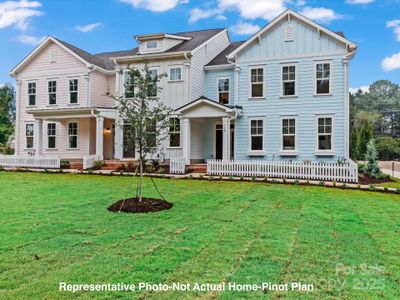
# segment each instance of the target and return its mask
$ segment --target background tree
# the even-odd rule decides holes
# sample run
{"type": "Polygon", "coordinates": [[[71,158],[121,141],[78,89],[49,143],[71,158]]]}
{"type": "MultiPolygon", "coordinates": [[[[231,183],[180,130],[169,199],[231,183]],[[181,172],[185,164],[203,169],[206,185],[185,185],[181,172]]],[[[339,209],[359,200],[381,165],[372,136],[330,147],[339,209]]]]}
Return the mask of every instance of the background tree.
{"type": "Polygon", "coordinates": [[[392,137],[388,136],[381,136],[376,139],[376,149],[378,153],[379,159],[388,161],[391,160],[396,160],[400,158],[400,139],[396,139],[392,137]]]}
{"type": "Polygon", "coordinates": [[[169,135],[168,131],[169,125],[169,117],[172,112],[172,110],[160,102],[158,95],[162,90],[158,84],[166,74],[157,75],[150,72],[147,62],[142,70],[136,69],[130,69],[127,74],[127,79],[125,83],[125,94],[121,97],[117,98],[118,102],[118,111],[121,122],[118,126],[123,127],[124,133],[128,138],[129,141],[128,146],[133,146],[138,156],[140,177],[137,195],[138,200],[142,202],[143,190],[143,171],[145,163],[149,156],[161,149],[162,143],[169,135]]]}
{"type": "Polygon", "coordinates": [[[15,89],[11,84],[7,84],[0,87],[0,145],[4,146],[7,142],[9,138],[14,131],[15,115],[15,89]]]}

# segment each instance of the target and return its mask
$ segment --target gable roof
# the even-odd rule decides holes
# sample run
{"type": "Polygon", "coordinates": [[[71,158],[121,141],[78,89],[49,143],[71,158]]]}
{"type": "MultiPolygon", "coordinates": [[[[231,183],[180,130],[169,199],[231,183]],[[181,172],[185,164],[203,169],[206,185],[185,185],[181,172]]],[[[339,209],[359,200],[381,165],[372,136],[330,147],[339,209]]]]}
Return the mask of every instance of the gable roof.
{"type": "Polygon", "coordinates": [[[238,42],[233,42],[205,66],[213,66],[220,65],[224,65],[229,63],[227,57],[227,56],[243,44],[246,41],[242,41],[238,42]]]}
{"type": "Polygon", "coordinates": [[[334,39],[346,45],[350,49],[356,49],[357,45],[351,41],[345,38],[343,32],[334,32],[327,28],[322,26],[302,15],[290,9],[287,9],[263,28],[252,36],[252,37],[228,55],[228,58],[233,58],[240,52],[245,49],[261,36],[268,31],[282,20],[286,18],[290,19],[292,16],[324,33],[334,39]]]}

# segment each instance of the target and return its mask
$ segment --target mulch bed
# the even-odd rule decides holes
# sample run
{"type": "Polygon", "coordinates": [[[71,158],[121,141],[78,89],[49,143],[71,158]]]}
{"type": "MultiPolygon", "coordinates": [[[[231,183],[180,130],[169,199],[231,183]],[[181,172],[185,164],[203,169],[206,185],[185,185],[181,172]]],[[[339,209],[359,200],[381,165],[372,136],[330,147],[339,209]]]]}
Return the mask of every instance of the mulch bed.
{"type": "Polygon", "coordinates": [[[173,204],[167,201],[160,199],[146,198],[142,198],[141,202],[138,201],[138,198],[130,198],[125,200],[120,200],[116,202],[107,208],[109,211],[116,212],[142,213],[152,212],[156,212],[169,209],[173,207],[173,204]]]}
{"type": "Polygon", "coordinates": [[[373,178],[369,176],[364,174],[360,174],[359,177],[359,184],[366,185],[375,184],[379,184],[389,182],[393,182],[393,180],[389,178],[385,179],[373,178]]]}

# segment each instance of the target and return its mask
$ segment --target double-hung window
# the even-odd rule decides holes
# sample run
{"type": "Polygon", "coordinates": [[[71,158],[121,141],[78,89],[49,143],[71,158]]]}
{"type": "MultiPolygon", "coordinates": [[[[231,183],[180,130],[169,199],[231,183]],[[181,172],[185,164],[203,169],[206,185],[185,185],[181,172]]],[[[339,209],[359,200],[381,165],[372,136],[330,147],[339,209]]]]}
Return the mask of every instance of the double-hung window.
{"type": "Polygon", "coordinates": [[[182,80],[182,68],[180,67],[171,67],[170,70],[170,81],[178,81],[182,80]]]}
{"type": "Polygon", "coordinates": [[[264,120],[262,119],[250,119],[250,145],[249,150],[252,151],[263,151],[264,149],[264,120]]]}
{"type": "Polygon", "coordinates": [[[146,122],[146,129],[147,145],[148,147],[155,148],[157,145],[157,140],[156,133],[157,125],[156,120],[148,119],[146,122]]]}
{"type": "Polygon", "coordinates": [[[296,119],[294,118],[286,118],[282,119],[282,150],[285,151],[295,151],[296,149],[296,119]]]}
{"type": "Polygon", "coordinates": [[[33,106],[36,105],[36,82],[29,82],[28,85],[28,104],[29,106],[33,106]]]}
{"type": "Polygon", "coordinates": [[[316,66],[316,94],[319,95],[324,95],[330,94],[331,78],[331,64],[329,63],[317,63],[316,66]]]}
{"type": "Polygon", "coordinates": [[[158,48],[158,41],[149,41],[147,42],[146,43],[146,48],[149,49],[153,49],[158,48]]]}
{"type": "Polygon", "coordinates": [[[47,145],[48,149],[55,149],[56,147],[56,123],[47,123],[47,135],[48,141],[47,145]]]}
{"type": "Polygon", "coordinates": [[[250,71],[250,97],[253,98],[260,98],[264,97],[264,68],[260,67],[256,68],[252,68],[250,71]]]}
{"type": "Polygon", "coordinates": [[[70,104],[77,104],[78,102],[78,79],[71,79],[73,80],[69,80],[69,88],[70,100],[70,104]]]}
{"type": "Polygon", "coordinates": [[[318,150],[321,151],[331,151],[332,149],[332,117],[319,117],[318,120],[318,142],[317,140],[318,146],[318,150]]]}
{"type": "Polygon", "coordinates": [[[131,71],[132,70],[126,70],[124,73],[124,81],[125,93],[125,97],[129,98],[133,98],[135,95],[134,83],[133,78],[131,71]]]}
{"type": "Polygon", "coordinates": [[[76,122],[70,122],[68,125],[68,140],[69,144],[68,145],[69,149],[77,149],[78,147],[78,123],[76,122]]]}
{"type": "Polygon", "coordinates": [[[34,147],[34,123],[27,123],[25,126],[25,130],[26,144],[26,148],[29,149],[33,149],[34,147]]]}
{"type": "Polygon", "coordinates": [[[295,96],[296,94],[296,66],[294,65],[288,65],[286,66],[282,66],[282,96],[295,96]]]}
{"type": "Polygon", "coordinates": [[[148,97],[157,97],[158,92],[157,79],[158,73],[158,69],[151,69],[149,70],[151,78],[153,81],[150,85],[148,89],[148,97]]]}
{"type": "Polygon", "coordinates": [[[218,99],[220,103],[225,104],[229,104],[229,95],[230,83],[229,78],[220,78],[222,79],[218,79],[218,99]]]}
{"type": "Polygon", "coordinates": [[[180,131],[181,133],[180,124],[180,119],[178,118],[171,118],[170,121],[169,133],[170,137],[170,147],[180,147],[180,131]]]}
{"type": "Polygon", "coordinates": [[[57,81],[48,81],[48,92],[49,104],[51,105],[55,105],[57,102],[57,95],[56,97],[57,91],[57,81]]]}

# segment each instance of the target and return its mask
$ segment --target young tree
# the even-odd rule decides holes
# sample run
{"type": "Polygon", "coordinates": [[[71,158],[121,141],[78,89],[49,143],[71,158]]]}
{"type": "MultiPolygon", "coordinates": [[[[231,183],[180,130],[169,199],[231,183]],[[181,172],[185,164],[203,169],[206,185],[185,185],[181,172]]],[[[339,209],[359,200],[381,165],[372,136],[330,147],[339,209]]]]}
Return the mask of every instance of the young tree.
{"type": "Polygon", "coordinates": [[[169,119],[172,110],[162,103],[157,95],[163,90],[158,84],[166,74],[155,75],[149,70],[147,62],[142,70],[136,69],[130,69],[127,75],[127,79],[125,83],[125,94],[117,98],[118,104],[118,111],[121,122],[118,126],[123,127],[124,133],[129,139],[130,146],[134,148],[139,157],[139,170],[140,178],[137,196],[139,201],[142,201],[143,191],[143,170],[146,159],[160,149],[163,141],[168,137],[169,119]]]}
{"type": "Polygon", "coordinates": [[[377,156],[377,152],[375,146],[374,140],[372,139],[368,142],[367,149],[365,156],[365,160],[367,161],[366,169],[365,167],[365,173],[374,178],[378,178],[381,173],[378,163],[377,156]]]}
{"type": "Polygon", "coordinates": [[[358,150],[359,144],[359,134],[358,127],[354,126],[352,126],[350,137],[350,157],[355,160],[358,160],[359,158],[359,148],[358,150]]]}
{"type": "Polygon", "coordinates": [[[372,129],[370,124],[369,123],[365,123],[361,128],[360,131],[359,140],[358,151],[358,155],[362,157],[363,159],[367,151],[367,146],[369,142],[372,138],[372,129]]]}
{"type": "Polygon", "coordinates": [[[5,145],[8,139],[14,130],[15,112],[15,91],[14,87],[10,84],[5,85],[0,87],[0,145],[5,145]]]}

